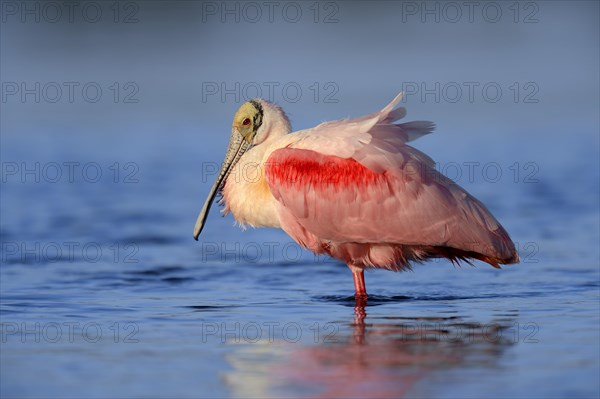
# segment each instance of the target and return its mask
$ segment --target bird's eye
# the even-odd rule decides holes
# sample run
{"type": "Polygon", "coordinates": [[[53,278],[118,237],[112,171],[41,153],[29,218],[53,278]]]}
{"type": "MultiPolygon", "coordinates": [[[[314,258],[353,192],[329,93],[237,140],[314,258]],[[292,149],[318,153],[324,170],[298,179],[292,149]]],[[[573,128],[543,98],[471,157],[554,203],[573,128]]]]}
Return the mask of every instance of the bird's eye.
{"type": "Polygon", "coordinates": [[[246,126],[250,125],[251,121],[249,118],[245,118],[242,123],[245,127],[246,126]]]}

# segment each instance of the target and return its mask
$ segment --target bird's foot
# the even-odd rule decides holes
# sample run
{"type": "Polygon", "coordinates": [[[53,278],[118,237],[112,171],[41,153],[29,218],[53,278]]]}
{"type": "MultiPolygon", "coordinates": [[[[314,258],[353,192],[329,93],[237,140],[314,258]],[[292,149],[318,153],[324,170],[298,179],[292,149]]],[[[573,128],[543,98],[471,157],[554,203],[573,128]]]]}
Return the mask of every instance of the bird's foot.
{"type": "Polygon", "coordinates": [[[368,294],[366,292],[362,291],[360,292],[355,292],[355,299],[360,299],[367,300],[368,298],[368,294]]]}
{"type": "Polygon", "coordinates": [[[364,293],[356,293],[355,296],[355,306],[357,309],[360,308],[365,309],[363,308],[367,306],[368,298],[368,297],[365,291],[364,293]]]}

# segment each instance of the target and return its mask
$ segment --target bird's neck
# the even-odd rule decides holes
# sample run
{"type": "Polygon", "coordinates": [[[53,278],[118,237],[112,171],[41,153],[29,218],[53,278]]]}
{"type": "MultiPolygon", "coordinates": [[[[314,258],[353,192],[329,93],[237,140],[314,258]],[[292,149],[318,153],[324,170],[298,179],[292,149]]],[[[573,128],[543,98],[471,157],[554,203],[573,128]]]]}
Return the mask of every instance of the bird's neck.
{"type": "Polygon", "coordinates": [[[265,164],[270,154],[275,150],[288,144],[287,135],[283,135],[279,137],[273,137],[247,151],[234,167],[225,184],[223,196],[226,207],[225,212],[231,211],[238,223],[255,227],[280,227],[279,218],[276,211],[276,201],[272,195],[265,177],[265,164]]]}

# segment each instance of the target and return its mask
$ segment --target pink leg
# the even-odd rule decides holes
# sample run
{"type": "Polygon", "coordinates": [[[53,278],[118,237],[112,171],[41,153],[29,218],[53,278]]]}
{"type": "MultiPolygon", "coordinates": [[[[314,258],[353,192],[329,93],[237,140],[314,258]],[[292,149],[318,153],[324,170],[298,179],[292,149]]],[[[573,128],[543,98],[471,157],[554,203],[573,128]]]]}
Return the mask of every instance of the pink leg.
{"type": "Polygon", "coordinates": [[[366,299],[367,297],[366,287],[365,286],[364,273],[361,269],[360,271],[353,271],[354,284],[355,290],[355,296],[358,300],[358,298],[362,298],[366,299]]]}
{"type": "Polygon", "coordinates": [[[365,307],[367,306],[367,302],[368,296],[367,296],[364,278],[364,273],[361,269],[360,271],[353,271],[354,284],[355,288],[355,300],[356,302],[354,310],[356,315],[355,319],[355,323],[358,325],[362,324],[364,327],[364,319],[366,315],[365,307]]]}

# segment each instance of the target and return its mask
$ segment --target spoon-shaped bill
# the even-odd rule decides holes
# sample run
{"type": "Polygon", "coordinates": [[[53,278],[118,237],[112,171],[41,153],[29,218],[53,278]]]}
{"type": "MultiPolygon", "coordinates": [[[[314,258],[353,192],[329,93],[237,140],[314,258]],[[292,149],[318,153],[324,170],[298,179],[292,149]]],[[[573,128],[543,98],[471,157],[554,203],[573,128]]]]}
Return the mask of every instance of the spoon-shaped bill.
{"type": "Polygon", "coordinates": [[[200,212],[194,227],[194,239],[197,240],[202,231],[214,199],[216,195],[222,187],[231,171],[242,155],[249,149],[250,145],[239,132],[236,128],[233,127],[230,139],[224,162],[220,170],[217,178],[210,191],[202,209],[200,212]]]}

